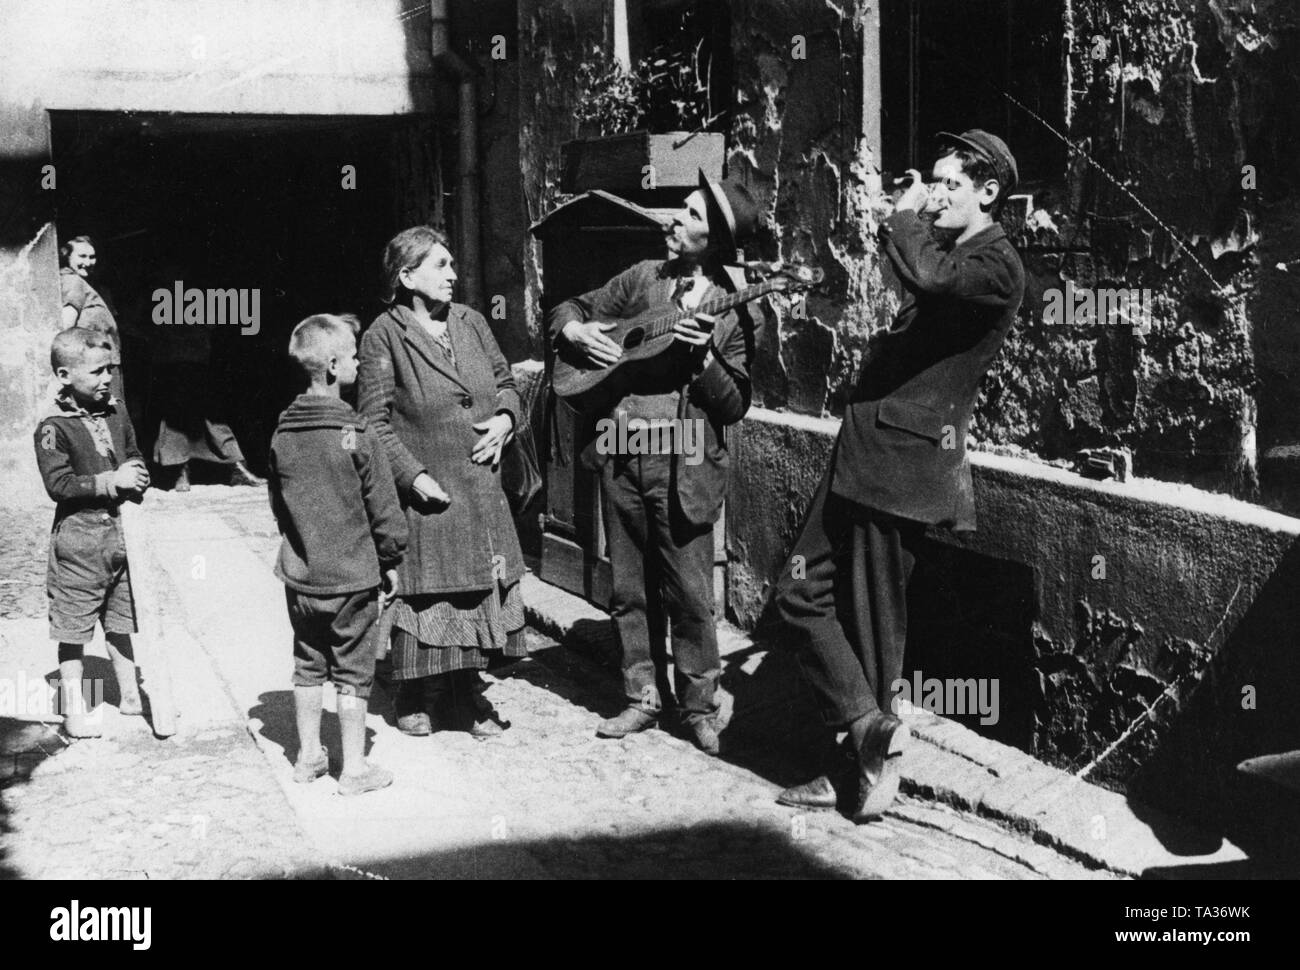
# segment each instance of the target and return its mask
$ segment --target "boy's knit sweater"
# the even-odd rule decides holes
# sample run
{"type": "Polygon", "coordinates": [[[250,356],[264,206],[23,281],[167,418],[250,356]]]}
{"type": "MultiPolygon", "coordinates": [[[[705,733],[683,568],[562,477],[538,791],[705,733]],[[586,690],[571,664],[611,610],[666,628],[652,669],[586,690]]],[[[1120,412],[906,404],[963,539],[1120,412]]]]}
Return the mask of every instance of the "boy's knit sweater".
{"type": "Polygon", "coordinates": [[[337,398],[304,394],[298,396],[280,416],[271,444],[269,484],[272,508],[284,539],[274,572],[290,588],[309,595],[328,596],[374,588],[380,584],[381,572],[399,565],[407,545],[407,527],[386,456],[358,412],[337,398]]]}

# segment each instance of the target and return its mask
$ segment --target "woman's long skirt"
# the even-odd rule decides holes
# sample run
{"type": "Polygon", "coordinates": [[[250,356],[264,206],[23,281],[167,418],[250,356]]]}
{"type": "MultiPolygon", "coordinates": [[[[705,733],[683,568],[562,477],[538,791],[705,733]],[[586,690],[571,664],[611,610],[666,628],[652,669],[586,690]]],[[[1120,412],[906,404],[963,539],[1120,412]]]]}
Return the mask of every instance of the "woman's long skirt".
{"type": "Polygon", "coordinates": [[[391,658],[392,680],[405,681],[466,669],[486,669],[488,661],[487,651],[499,650],[511,657],[528,656],[523,634],[525,622],[520,582],[516,581],[508,587],[449,594],[420,594],[399,597],[394,606],[391,658]]]}

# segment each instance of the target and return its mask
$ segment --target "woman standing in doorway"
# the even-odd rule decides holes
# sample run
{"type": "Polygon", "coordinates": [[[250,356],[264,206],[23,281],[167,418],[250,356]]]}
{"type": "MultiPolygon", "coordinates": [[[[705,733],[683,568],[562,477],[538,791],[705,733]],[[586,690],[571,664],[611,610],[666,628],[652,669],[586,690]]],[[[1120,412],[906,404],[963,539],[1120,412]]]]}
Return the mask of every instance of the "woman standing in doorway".
{"type": "MultiPolygon", "coordinates": [[[[196,462],[223,467],[217,477],[225,477],[231,486],[264,486],[267,481],[250,470],[229,419],[228,401],[246,390],[232,385],[220,363],[220,348],[214,347],[214,336],[226,337],[227,328],[204,326],[150,326],[148,339],[152,374],[151,399],[159,421],[152,459],[165,470],[161,480],[170,481],[174,492],[190,491],[190,474],[196,462]]],[[[144,289],[156,293],[156,285],[170,291],[178,281],[190,276],[193,264],[181,258],[163,255],[152,261],[151,277],[158,282],[144,289]]]]}
{"type": "Polygon", "coordinates": [[[98,260],[95,244],[88,235],[77,235],[60,246],[61,267],[60,272],[61,311],[63,328],[80,327],[94,331],[108,340],[111,346],[112,381],[109,392],[120,402],[125,401],[120,336],[114,313],[92,280],[98,260]]]}
{"type": "Polygon", "coordinates": [[[386,447],[411,536],[400,574],[400,596],[393,608],[392,676],[397,685],[395,703],[399,730],[411,735],[427,735],[435,729],[467,730],[478,738],[501,733],[504,725],[478,695],[478,670],[485,668],[490,650],[523,657],[522,553],[500,479],[499,458],[518,421],[520,401],[511,372],[482,314],[452,300],[455,271],[445,234],[429,227],[415,227],[399,233],[387,245],[382,262],[389,306],[365,333],[360,344],[359,409],[386,447]]]}

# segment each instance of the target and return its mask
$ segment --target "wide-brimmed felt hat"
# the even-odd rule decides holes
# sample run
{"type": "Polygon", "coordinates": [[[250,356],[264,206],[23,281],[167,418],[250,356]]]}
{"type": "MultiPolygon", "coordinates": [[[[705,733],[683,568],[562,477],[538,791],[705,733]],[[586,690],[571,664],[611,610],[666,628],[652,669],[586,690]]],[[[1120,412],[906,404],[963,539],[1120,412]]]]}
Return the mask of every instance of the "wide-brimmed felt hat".
{"type": "Polygon", "coordinates": [[[959,135],[949,132],[938,132],[937,137],[941,142],[955,144],[969,149],[991,164],[994,169],[1001,188],[1000,198],[1005,200],[1018,181],[1018,170],[1015,159],[1005,142],[999,137],[981,129],[970,129],[959,135]]]}
{"type": "Polygon", "coordinates": [[[759,225],[759,207],[747,188],[729,178],[721,181],[710,179],[701,168],[699,172],[699,187],[703,192],[707,203],[710,240],[725,254],[729,254],[738,248],[753,235],[759,225]]]}

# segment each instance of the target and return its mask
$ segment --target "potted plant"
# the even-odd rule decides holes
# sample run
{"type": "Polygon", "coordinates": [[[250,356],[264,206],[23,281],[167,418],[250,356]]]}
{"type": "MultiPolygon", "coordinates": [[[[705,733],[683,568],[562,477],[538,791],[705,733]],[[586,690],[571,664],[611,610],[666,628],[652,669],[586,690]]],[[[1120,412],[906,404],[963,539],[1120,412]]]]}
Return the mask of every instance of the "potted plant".
{"type": "Polygon", "coordinates": [[[593,48],[590,57],[578,65],[578,97],[574,112],[582,137],[563,145],[563,191],[576,193],[599,188],[630,198],[653,198],[658,191],[694,187],[700,168],[713,178],[721,178],[725,149],[725,135],[705,130],[719,116],[710,116],[707,81],[699,76],[698,51],[656,50],[628,71],[600,48],[593,48]]]}

